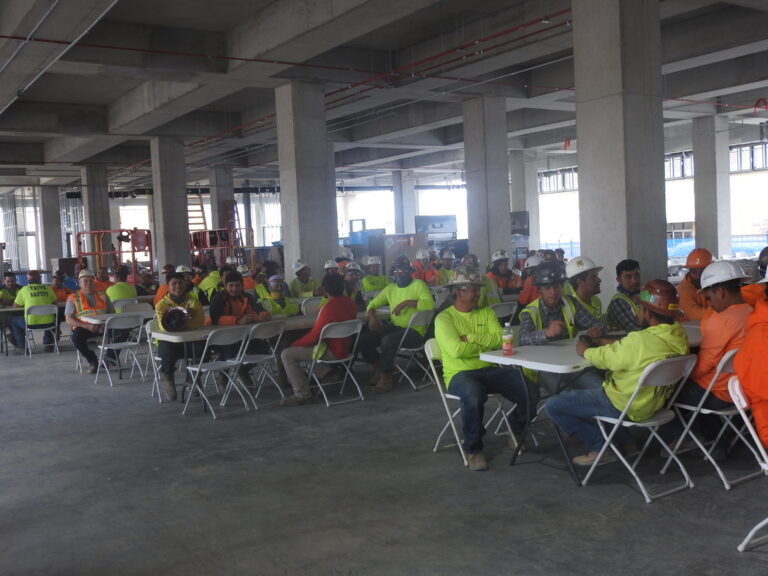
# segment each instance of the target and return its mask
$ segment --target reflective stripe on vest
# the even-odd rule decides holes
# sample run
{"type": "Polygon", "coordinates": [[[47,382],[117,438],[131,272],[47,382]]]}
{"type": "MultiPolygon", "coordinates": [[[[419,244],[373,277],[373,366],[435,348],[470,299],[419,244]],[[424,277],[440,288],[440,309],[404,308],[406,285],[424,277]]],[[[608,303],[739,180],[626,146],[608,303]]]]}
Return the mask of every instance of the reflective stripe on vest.
{"type": "Polygon", "coordinates": [[[78,318],[102,313],[106,313],[105,294],[99,291],[95,291],[94,294],[96,301],[95,306],[91,307],[88,303],[82,291],[76,293],[71,295],[75,308],[74,318],[78,318]]]}
{"type": "MultiPolygon", "coordinates": [[[[564,323],[567,329],[568,338],[573,338],[574,335],[575,323],[574,319],[575,315],[575,307],[573,303],[563,298],[561,300],[563,313],[564,323]]],[[[542,316],[540,308],[541,304],[540,298],[524,308],[521,314],[529,314],[533,322],[536,331],[540,331],[544,329],[542,322],[542,316]]]]}

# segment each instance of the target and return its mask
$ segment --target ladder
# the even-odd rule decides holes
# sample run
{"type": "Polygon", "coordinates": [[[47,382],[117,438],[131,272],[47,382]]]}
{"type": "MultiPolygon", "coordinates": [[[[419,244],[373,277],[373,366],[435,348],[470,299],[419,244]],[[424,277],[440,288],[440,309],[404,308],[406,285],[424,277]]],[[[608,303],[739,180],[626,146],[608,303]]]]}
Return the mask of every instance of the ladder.
{"type": "Polygon", "coordinates": [[[188,195],[188,219],[189,231],[207,230],[207,225],[204,208],[202,195],[199,191],[194,195],[188,195]]]}

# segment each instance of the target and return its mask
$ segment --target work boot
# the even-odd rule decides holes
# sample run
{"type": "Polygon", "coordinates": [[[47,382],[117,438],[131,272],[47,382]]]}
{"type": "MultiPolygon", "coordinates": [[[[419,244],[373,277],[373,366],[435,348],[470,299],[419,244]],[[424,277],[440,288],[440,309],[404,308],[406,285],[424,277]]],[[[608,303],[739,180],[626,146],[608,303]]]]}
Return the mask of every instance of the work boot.
{"type": "Polygon", "coordinates": [[[250,370],[244,366],[242,366],[238,369],[237,376],[238,380],[242,386],[247,387],[253,386],[253,384],[250,373],[250,370]]]}
{"type": "Polygon", "coordinates": [[[375,388],[378,384],[382,375],[382,373],[374,363],[373,368],[373,374],[369,382],[370,386],[375,388]]]}
{"type": "Polygon", "coordinates": [[[392,380],[392,374],[387,372],[379,372],[379,378],[376,385],[371,388],[370,391],[375,394],[381,394],[386,393],[391,391],[393,387],[392,380]]]}
{"type": "Polygon", "coordinates": [[[313,396],[295,396],[295,395],[283,399],[280,403],[281,406],[290,407],[303,405],[315,402],[313,396]]]}
{"type": "Polygon", "coordinates": [[[163,391],[166,400],[171,401],[175,401],[177,398],[177,392],[175,384],[175,379],[173,374],[166,374],[168,373],[162,375],[163,391]]]}
{"type": "Polygon", "coordinates": [[[98,369],[98,364],[95,362],[89,364],[89,368],[87,372],[90,374],[94,374],[97,373],[98,369]]]}
{"type": "Polygon", "coordinates": [[[487,471],[489,467],[487,460],[483,452],[476,452],[478,453],[467,454],[468,468],[473,471],[487,471]]]}
{"type": "MultiPolygon", "coordinates": [[[[574,457],[572,460],[575,465],[580,466],[591,466],[597,458],[599,452],[592,451],[587,454],[574,457]]],[[[617,461],[616,455],[610,450],[606,450],[603,454],[600,461],[600,465],[601,465],[617,461]]]]}

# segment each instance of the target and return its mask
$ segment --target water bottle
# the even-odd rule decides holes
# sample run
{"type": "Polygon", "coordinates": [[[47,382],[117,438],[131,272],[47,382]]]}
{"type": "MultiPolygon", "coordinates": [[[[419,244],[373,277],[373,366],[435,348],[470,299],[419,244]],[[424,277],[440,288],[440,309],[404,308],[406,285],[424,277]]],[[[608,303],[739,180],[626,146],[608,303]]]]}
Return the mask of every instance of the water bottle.
{"type": "Polygon", "coordinates": [[[505,356],[512,356],[514,351],[513,348],[513,331],[510,322],[507,322],[504,327],[502,341],[502,354],[505,356]]]}

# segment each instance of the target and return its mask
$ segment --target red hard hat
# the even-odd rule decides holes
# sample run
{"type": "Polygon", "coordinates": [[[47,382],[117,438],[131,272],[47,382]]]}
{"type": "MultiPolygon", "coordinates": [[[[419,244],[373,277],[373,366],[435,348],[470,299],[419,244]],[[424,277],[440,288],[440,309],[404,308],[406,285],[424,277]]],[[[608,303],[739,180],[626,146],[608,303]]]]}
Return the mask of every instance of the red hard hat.
{"type": "Polygon", "coordinates": [[[679,306],[679,297],[676,289],[671,283],[665,280],[656,279],[649,282],[644,286],[640,294],[641,305],[649,310],[668,317],[675,317],[680,315],[679,306]]]}
{"type": "Polygon", "coordinates": [[[691,269],[702,269],[709,265],[713,260],[713,256],[711,252],[703,248],[696,248],[689,253],[686,262],[686,268],[691,269]]]}

